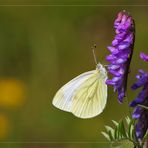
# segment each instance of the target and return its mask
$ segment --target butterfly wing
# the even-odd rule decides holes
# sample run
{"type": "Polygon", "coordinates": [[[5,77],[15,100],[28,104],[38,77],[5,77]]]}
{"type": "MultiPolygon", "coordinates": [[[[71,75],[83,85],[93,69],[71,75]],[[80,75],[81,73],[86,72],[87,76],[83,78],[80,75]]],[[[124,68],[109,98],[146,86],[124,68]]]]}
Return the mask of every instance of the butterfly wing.
{"type": "Polygon", "coordinates": [[[90,77],[81,84],[77,90],[76,90],[72,100],[73,100],[72,105],[72,107],[71,112],[76,116],[80,118],[91,118],[96,116],[102,112],[105,107],[107,100],[107,86],[105,83],[107,76],[106,72],[102,74],[97,68],[95,72],[95,73],[90,76],[92,77],[90,77]]]}
{"type": "Polygon", "coordinates": [[[79,87],[79,86],[83,83],[93,74],[95,70],[87,72],[86,72],[80,75],[73,79],[62,87],[61,87],[54,97],[52,104],[56,107],[62,110],[66,111],[71,112],[72,103],[73,101],[72,99],[75,94],[75,92],[79,87]]]}

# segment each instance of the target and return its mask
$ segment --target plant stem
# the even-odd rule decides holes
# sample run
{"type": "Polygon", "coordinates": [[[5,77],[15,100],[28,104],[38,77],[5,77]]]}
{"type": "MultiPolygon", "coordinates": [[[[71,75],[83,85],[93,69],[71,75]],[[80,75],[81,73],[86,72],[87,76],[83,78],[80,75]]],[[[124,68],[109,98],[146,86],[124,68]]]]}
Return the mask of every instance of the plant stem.
{"type": "Polygon", "coordinates": [[[126,97],[128,108],[129,114],[131,118],[131,111],[129,106],[129,102],[127,92],[126,93],[126,97]]]}
{"type": "Polygon", "coordinates": [[[143,108],[148,110],[148,107],[140,104],[137,105],[143,108]]]}

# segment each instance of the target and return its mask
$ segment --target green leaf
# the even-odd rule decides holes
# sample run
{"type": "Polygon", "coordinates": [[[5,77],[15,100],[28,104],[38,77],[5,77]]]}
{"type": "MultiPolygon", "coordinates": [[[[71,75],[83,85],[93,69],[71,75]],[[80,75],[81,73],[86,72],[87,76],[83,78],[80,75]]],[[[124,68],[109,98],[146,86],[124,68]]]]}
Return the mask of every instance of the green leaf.
{"type": "Polygon", "coordinates": [[[110,120],[115,124],[113,125],[118,126],[119,123],[117,121],[113,120],[110,120]]]}
{"type": "Polygon", "coordinates": [[[115,139],[114,135],[115,131],[112,127],[108,126],[105,126],[106,129],[109,134],[110,131],[111,135],[111,138],[114,139],[115,139]]]}
{"type": "Polygon", "coordinates": [[[114,125],[114,128],[113,128],[109,126],[105,126],[107,132],[102,132],[102,133],[108,140],[112,142],[112,144],[117,143],[119,143],[120,145],[121,141],[127,140],[130,141],[135,144],[137,142],[135,136],[135,127],[134,129],[135,124],[135,120],[130,119],[128,116],[124,119],[125,121],[126,119],[126,123],[127,127],[126,128],[123,120],[121,120],[120,120],[119,124],[117,121],[113,120],[112,121],[114,125]]]}
{"type": "Polygon", "coordinates": [[[105,126],[106,130],[109,132],[110,131],[112,135],[113,139],[114,137],[114,129],[113,128],[109,126],[105,126]]]}
{"type": "Polygon", "coordinates": [[[133,139],[134,137],[134,125],[132,123],[130,131],[130,138],[133,139]]]}
{"type": "Polygon", "coordinates": [[[122,138],[122,124],[123,123],[119,122],[118,129],[118,137],[121,138],[122,138]]]}
{"type": "Polygon", "coordinates": [[[118,127],[119,123],[117,121],[113,120],[111,120],[115,126],[114,134],[114,138],[117,139],[118,139],[119,134],[118,133],[118,127]]]}
{"type": "Polygon", "coordinates": [[[106,130],[109,131],[114,131],[114,129],[113,128],[109,126],[105,126],[106,130]]]}
{"type": "Polygon", "coordinates": [[[132,138],[132,131],[134,127],[133,124],[133,120],[131,120],[128,126],[128,137],[131,138],[132,138]]]}
{"type": "Polygon", "coordinates": [[[147,130],[144,136],[144,139],[147,139],[148,137],[148,130],[147,130]]]}
{"type": "Polygon", "coordinates": [[[117,128],[117,138],[119,139],[128,137],[127,136],[127,135],[124,125],[123,120],[121,120],[118,125],[117,128]]]}
{"type": "Polygon", "coordinates": [[[134,125],[132,125],[133,127],[131,134],[131,139],[133,139],[134,141],[135,137],[135,130],[134,125]]]}
{"type": "Polygon", "coordinates": [[[115,140],[114,139],[112,134],[111,131],[108,131],[108,134],[111,141],[115,140]]]}
{"type": "Polygon", "coordinates": [[[114,138],[117,139],[118,135],[118,127],[116,125],[114,132],[114,138]]]}
{"type": "Polygon", "coordinates": [[[127,125],[129,125],[131,120],[128,116],[125,118],[127,125]]]}
{"type": "Polygon", "coordinates": [[[108,134],[107,133],[102,131],[103,132],[101,132],[104,137],[108,140],[111,141],[111,140],[108,134]]]}
{"type": "Polygon", "coordinates": [[[127,137],[127,136],[124,125],[123,121],[121,121],[121,132],[123,137],[127,137]]]}

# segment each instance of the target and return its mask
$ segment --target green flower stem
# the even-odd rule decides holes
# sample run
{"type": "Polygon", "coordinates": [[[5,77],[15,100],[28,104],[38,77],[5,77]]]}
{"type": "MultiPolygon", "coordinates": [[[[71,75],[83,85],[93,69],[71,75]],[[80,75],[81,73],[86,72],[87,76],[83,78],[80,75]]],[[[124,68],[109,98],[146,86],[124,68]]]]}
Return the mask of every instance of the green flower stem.
{"type": "Polygon", "coordinates": [[[143,108],[148,110],[148,107],[140,104],[137,105],[143,108]]]}

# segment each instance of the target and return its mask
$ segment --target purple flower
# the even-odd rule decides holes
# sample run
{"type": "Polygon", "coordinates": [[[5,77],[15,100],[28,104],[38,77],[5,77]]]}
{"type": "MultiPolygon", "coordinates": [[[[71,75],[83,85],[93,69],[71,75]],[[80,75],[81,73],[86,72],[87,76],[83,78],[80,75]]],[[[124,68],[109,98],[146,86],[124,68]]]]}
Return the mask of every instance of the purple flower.
{"type": "Polygon", "coordinates": [[[109,78],[106,82],[106,84],[115,86],[114,87],[114,91],[117,91],[118,93],[118,99],[121,104],[125,95],[127,83],[127,79],[129,71],[129,67],[132,56],[134,46],[135,34],[135,30],[134,21],[130,15],[127,12],[123,11],[121,12],[119,12],[117,17],[114,23],[115,32],[116,34],[114,40],[112,41],[112,45],[108,47],[108,50],[112,53],[106,57],[106,60],[110,62],[109,66],[108,64],[108,68],[109,72],[113,75],[113,77],[110,81],[109,78]]]}
{"type": "Polygon", "coordinates": [[[145,54],[141,52],[140,55],[141,59],[145,60],[143,61],[148,61],[148,55],[145,54]]]}
{"type": "MultiPolygon", "coordinates": [[[[139,74],[137,76],[136,75],[137,81],[134,85],[133,83],[132,89],[135,90],[138,88],[143,87],[141,91],[138,95],[137,98],[134,99],[130,104],[131,107],[135,107],[133,112],[132,117],[135,119],[137,119],[136,126],[135,124],[136,131],[136,135],[138,139],[143,139],[144,136],[148,128],[148,110],[140,106],[138,106],[138,104],[141,105],[148,106],[148,72],[144,72],[143,70],[139,70],[139,74]]],[[[143,60],[145,60],[145,56],[143,56],[144,54],[141,56],[141,53],[140,56],[143,60]]]]}

